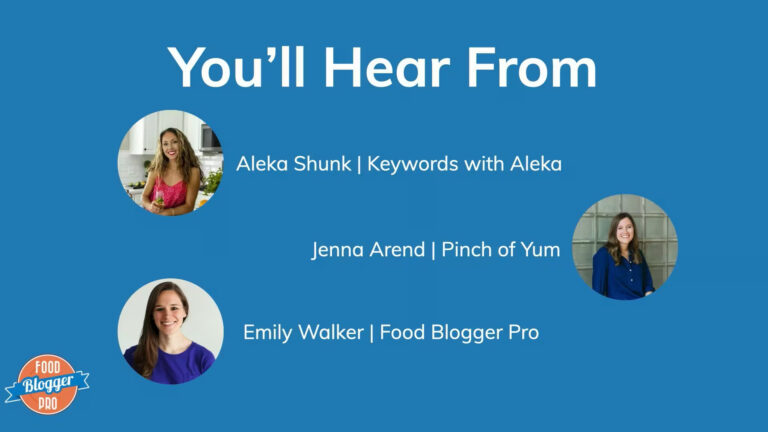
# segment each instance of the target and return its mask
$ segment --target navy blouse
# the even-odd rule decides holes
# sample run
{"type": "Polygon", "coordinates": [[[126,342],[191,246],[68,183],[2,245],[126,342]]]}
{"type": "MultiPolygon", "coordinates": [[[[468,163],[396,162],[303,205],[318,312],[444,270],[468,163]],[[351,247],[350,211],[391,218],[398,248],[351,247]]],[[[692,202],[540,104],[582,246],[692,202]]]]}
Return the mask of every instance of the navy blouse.
{"type": "Polygon", "coordinates": [[[593,257],[593,279],[592,286],[595,291],[605,296],[615,299],[635,299],[644,297],[646,293],[655,291],[649,269],[645,259],[639,265],[632,262],[632,254],[629,260],[621,256],[621,264],[617,266],[606,248],[602,246],[593,257]]]}

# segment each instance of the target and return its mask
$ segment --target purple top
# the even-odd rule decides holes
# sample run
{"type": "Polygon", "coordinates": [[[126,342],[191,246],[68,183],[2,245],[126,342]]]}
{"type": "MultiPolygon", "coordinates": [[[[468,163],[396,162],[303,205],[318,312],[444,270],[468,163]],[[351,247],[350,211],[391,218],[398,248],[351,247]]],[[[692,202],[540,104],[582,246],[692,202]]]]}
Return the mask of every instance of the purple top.
{"type": "MultiPolygon", "coordinates": [[[[159,349],[157,362],[153,371],[149,379],[155,382],[165,384],[180,384],[194,379],[203,374],[213,363],[215,359],[212,353],[202,346],[192,342],[190,346],[183,352],[178,354],[168,354],[159,349]]],[[[131,367],[134,367],[133,360],[137,346],[134,346],[125,351],[124,357],[131,367]]]]}

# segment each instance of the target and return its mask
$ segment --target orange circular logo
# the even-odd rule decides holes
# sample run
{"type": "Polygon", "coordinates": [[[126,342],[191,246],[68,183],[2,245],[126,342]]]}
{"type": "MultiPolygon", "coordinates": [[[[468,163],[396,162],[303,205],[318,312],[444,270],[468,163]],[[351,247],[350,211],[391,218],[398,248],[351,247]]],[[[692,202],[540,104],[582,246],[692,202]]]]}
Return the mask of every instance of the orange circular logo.
{"type": "Polygon", "coordinates": [[[77,371],[64,359],[58,356],[50,354],[44,354],[29,360],[22,368],[14,385],[5,389],[10,395],[6,401],[8,403],[21,400],[29,409],[37,413],[45,415],[57,414],[67,408],[73,402],[78,390],[88,389],[86,381],[89,374],[77,371]]]}

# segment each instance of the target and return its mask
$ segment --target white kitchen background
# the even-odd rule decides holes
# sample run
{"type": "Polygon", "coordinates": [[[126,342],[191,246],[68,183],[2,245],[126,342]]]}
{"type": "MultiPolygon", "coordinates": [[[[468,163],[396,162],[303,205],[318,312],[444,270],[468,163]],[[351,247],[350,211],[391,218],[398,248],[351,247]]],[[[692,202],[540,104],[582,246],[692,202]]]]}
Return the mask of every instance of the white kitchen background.
{"type": "MultiPolygon", "coordinates": [[[[204,177],[222,168],[223,158],[221,151],[203,150],[203,130],[204,122],[196,116],[182,111],[168,110],[150,114],[135,123],[124,137],[121,143],[118,155],[118,170],[121,182],[125,190],[137,204],[141,205],[141,195],[144,188],[131,188],[130,184],[146,180],[144,165],[146,161],[151,161],[157,147],[160,132],[170,127],[175,127],[183,131],[188,138],[201,163],[204,177]]],[[[200,201],[210,199],[214,194],[206,195],[201,191],[198,195],[196,209],[199,205],[200,201]]]]}

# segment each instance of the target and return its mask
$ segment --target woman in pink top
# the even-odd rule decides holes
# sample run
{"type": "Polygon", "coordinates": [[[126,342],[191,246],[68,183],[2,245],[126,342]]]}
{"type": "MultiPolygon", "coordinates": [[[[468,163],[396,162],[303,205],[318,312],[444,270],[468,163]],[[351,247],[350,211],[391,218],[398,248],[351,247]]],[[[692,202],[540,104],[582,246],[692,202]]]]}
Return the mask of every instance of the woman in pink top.
{"type": "Polygon", "coordinates": [[[150,166],[148,178],[142,197],[143,207],[152,213],[169,216],[175,216],[193,211],[202,176],[200,163],[184,133],[180,130],[175,128],[169,128],[160,133],[160,139],[155,156],[150,166]]]}

